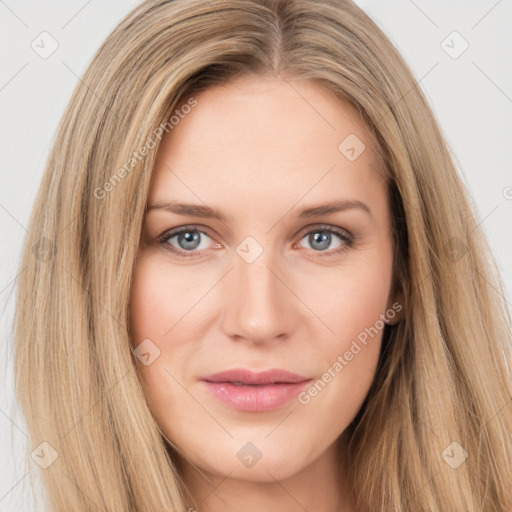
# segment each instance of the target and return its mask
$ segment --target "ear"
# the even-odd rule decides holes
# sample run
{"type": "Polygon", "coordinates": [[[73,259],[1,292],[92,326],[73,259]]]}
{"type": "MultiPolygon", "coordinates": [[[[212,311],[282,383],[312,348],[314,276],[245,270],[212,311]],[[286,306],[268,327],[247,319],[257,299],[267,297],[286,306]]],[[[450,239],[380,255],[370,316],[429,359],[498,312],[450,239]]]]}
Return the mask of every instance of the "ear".
{"type": "Polygon", "coordinates": [[[401,321],[405,314],[405,309],[404,304],[405,304],[403,291],[401,290],[394,294],[389,298],[385,314],[385,320],[386,324],[391,325],[395,325],[401,321]]]}

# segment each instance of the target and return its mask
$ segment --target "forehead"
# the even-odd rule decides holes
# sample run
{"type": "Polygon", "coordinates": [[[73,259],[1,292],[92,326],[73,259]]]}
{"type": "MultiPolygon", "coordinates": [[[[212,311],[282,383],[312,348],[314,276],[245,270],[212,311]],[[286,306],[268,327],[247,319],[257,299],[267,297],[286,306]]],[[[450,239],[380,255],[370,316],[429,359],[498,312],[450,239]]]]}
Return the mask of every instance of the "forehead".
{"type": "Polygon", "coordinates": [[[179,122],[164,137],[158,153],[150,196],[154,201],[165,200],[170,196],[189,200],[218,201],[221,195],[227,203],[236,202],[239,206],[256,202],[262,205],[271,198],[274,204],[295,202],[307,194],[310,200],[325,200],[326,191],[332,196],[367,195],[383,187],[382,170],[378,167],[373,140],[357,109],[315,82],[251,76],[241,78],[232,83],[216,85],[193,95],[198,104],[192,109],[180,110],[190,97],[184,98],[176,107],[180,116],[179,122]]]}
{"type": "MultiPolygon", "coordinates": [[[[180,116],[179,125],[172,129],[173,136],[165,137],[168,145],[179,146],[182,139],[186,138],[190,141],[190,132],[194,131],[202,138],[201,143],[222,139],[224,143],[237,142],[242,138],[255,149],[261,148],[260,142],[270,149],[276,147],[290,149],[300,153],[300,149],[305,150],[303,142],[314,141],[317,148],[320,138],[324,139],[323,146],[338,150],[338,145],[345,136],[353,133],[366,143],[367,149],[374,150],[369,132],[358,110],[348,102],[334,95],[330,90],[311,80],[286,79],[270,76],[256,76],[248,75],[232,81],[210,87],[192,95],[199,104],[190,113],[180,116]],[[201,136],[215,125],[215,130],[208,133],[208,141],[201,136]]],[[[179,111],[190,98],[186,95],[175,108],[179,111]]]]}

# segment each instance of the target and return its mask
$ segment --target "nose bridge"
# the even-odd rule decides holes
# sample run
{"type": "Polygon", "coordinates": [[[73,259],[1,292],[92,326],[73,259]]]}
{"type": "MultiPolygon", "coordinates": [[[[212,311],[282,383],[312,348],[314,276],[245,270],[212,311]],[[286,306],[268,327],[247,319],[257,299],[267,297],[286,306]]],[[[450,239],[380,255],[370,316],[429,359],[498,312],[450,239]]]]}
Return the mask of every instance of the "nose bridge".
{"type": "Polygon", "coordinates": [[[226,330],[231,335],[245,338],[252,341],[259,342],[270,340],[289,333],[290,327],[290,293],[279,277],[278,267],[271,251],[260,249],[249,239],[246,246],[243,241],[237,249],[237,253],[234,258],[234,268],[227,285],[229,287],[226,316],[227,323],[226,330]]]}

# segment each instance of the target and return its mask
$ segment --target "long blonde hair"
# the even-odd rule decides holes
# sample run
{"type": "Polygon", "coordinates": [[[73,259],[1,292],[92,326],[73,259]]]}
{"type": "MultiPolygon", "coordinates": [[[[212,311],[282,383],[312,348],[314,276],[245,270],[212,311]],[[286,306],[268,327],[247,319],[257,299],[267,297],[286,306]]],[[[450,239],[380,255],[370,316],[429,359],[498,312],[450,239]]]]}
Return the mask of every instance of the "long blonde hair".
{"type": "Polygon", "coordinates": [[[99,49],[77,87],[63,116],[32,212],[21,260],[14,328],[16,391],[31,437],[30,451],[45,441],[55,450],[55,461],[41,473],[51,511],[187,511],[177,460],[147,407],[130,342],[129,295],[150,180],[159,142],[155,130],[166,125],[180,102],[192,98],[193,93],[243,75],[270,75],[313,80],[354,105],[372,132],[385,174],[392,207],[397,286],[404,292],[404,320],[386,328],[377,374],[360,412],[349,427],[348,464],[359,510],[501,512],[512,510],[511,324],[497,267],[477,220],[476,209],[455,167],[439,127],[416,80],[391,42],[368,16],[350,0],[149,0],[136,7],[115,29],[99,49]]]}

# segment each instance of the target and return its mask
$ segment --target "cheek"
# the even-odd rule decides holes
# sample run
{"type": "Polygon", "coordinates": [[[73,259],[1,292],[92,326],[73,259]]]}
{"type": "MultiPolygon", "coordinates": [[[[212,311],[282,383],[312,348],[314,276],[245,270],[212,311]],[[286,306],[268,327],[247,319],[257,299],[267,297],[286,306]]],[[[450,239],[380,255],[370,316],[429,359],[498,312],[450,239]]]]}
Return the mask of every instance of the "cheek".
{"type": "Polygon", "coordinates": [[[130,315],[132,335],[132,342],[134,346],[138,345],[142,340],[148,338],[153,339],[163,329],[165,316],[163,311],[173,311],[174,305],[168,301],[172,301],[172,293],[167,298],[164,294],[165,288],[165,283],[163,279],[157,279],[157,271],[144,259],[138,262],[134,272],[130,300],[130,315]]]}
{"type": "Polygon", "coordinates": [[[138,364],[140,375],[148,382],[154,382],[155,387],[164,380],[168,387],[168,381],[173,381],[172,377],[163,372],[189,363],[190,356],[197,355],[198,345],[204,335],[202,331],[202,319],[213,313],[211,309],[205,310],[206,301],[202,301],[218,279],[214,272],[197,270],[171,263],[159,254],[146,253],[142,251],[134,269],[130,298],[130,317],[131,341],[133,349],[149,338],[159,355],[150,365],[138,364]],[[175,339],[186,340],[176,344],[175,339]]]}
{"type": "Polygon", "coordinates": [[[208,289],[204,282],[199,279],[199,273],[191,273],[178,266],[174,267],[163,260],[154,258],[150,255],[142,255],[138,261],[134,272],[130,300],[130,315],[133,339],[133,344],[136,345],[146,338],[158,340],[163,340],[167,334],[193,306],[205,292],[208,289]]]}
{"type": "Polygon", "coordinates": [[[328,293],[321,298],[322,306],[319,310],[334,333],[333,337],[341,341],[338,350],[346,348],[350,341],[356,338],[377,323],[382,328],[380,316],[385,313],[389,290],[390,282],[388,274],[368,271],[363,275],[359,275],[355,272],[351,275],[342,276],[339,280],[332,283],[328,293]]]}
{"type": "Polygon", "coordinates": [[[373,251],[346,264],[342,264],[324,280],[321,275],[316,281],[323,286],[310,287],[307,294],[308,302],[319,318],[330,328],[325,339],[329,340],[330,330],[330,341],[326,346],[341,350],[361,333],[377,324],[382,329],[381,315],[385,313],[388,304],[390,288],[392,280],[392,249],[390,245],[383,243],[378,250],[373,251]],[[334,344],[332,340],[339,340],[334,344]]]}
{"type": "MultiPolygon", "coordinates": [[[[169,267],[165,268],[143,253],[138,260],[134,271],[130,296],[130,320],[132,348],[136,349],[140,345],[146,344],[146,350],[152,354],[150,364],[137,363],[137,368],[141,382],[144,386],[147,403],[160,424],[165,419],[162,415],[163,408],[161,404],[174,405],[179,388],[172,393],[174,380],[171,376],[174,372],[173,366],[169,364],[169,351],[165,343],[165,335],[179,321],[183,307],[183,293],[176,293],[176,290],[183,290],[179,271],[169,276],[169,267]]],[[[178,357],[179,353],[173,353],[174,360],[178,357]]]]}

